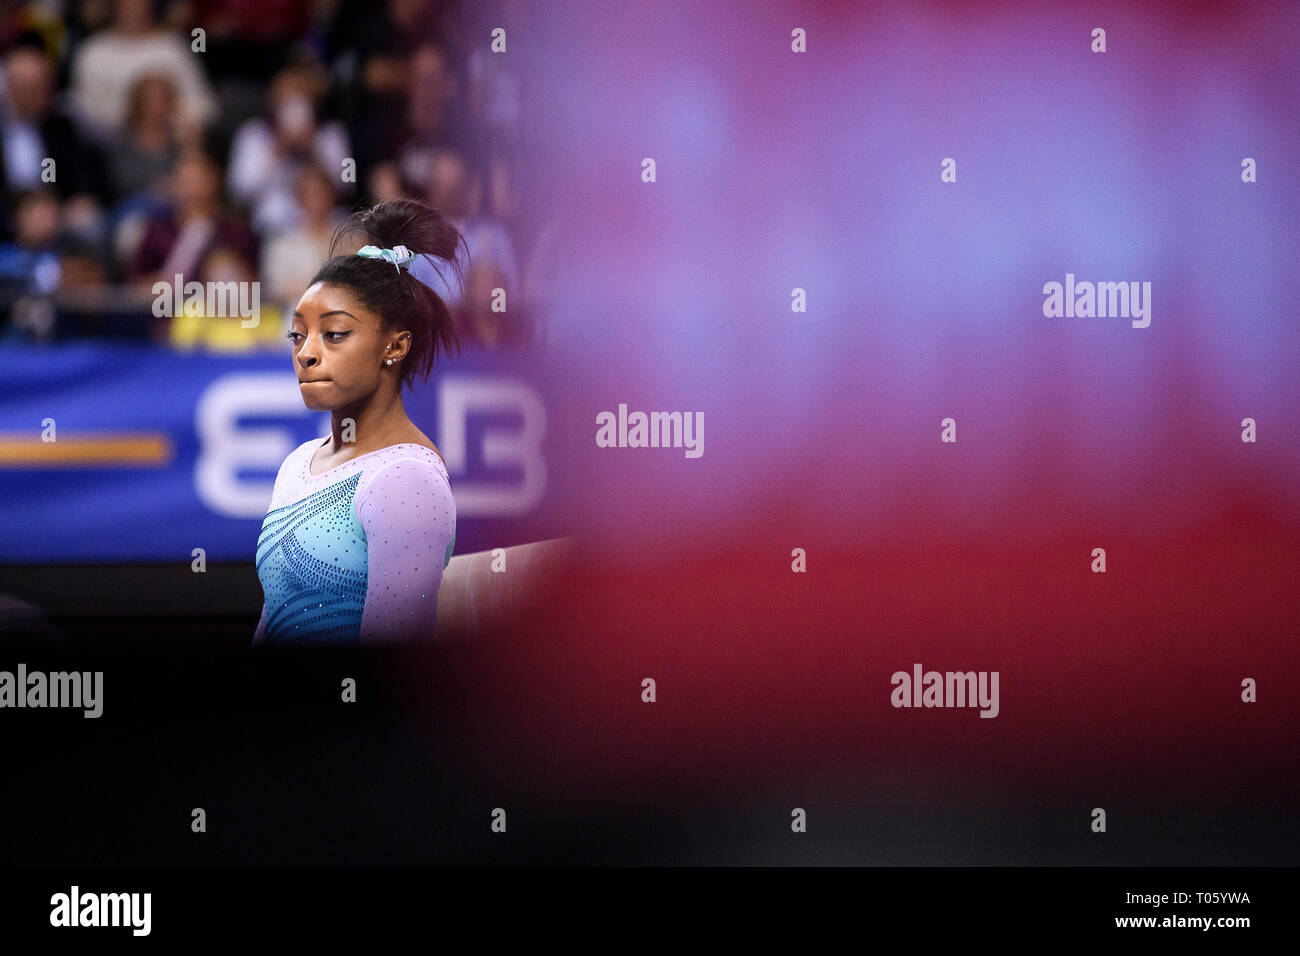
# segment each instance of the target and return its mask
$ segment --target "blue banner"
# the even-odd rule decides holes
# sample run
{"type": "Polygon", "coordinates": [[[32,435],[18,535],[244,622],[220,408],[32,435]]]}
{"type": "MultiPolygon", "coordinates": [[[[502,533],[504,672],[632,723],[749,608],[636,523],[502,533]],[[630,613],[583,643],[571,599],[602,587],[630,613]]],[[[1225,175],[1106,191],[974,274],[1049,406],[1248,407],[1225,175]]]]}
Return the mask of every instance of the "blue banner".
{"type": "MultiPolygon", "coordinates": [[[[189,561],[199,547],[210,561],[252,561],[279,464],[301,442],[330,434],[329,414],[305,409],[288,355],[274,352],[236,356],[174,350],[160,346],[97,342],[53,347],[7,345],[0,354],[0,563],[127,562],[189,561]]],[[[546,462],[547,418],[533,353],[525,350],[465,351],[403,395],[407,415],[434,441],[446,460],[457,505],[457,554],[505,546],[565,532],[543,520],[551,492],[546,462]]]]}

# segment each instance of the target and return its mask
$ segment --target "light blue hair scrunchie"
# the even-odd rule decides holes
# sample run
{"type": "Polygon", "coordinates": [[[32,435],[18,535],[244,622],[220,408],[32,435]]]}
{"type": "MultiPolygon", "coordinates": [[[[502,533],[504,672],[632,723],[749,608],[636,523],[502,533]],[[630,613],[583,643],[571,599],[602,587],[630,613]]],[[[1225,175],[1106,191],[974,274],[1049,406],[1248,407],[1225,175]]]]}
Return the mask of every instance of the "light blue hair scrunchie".
{"type": "Polygon", "coordinates": [[[444,283],[440,274],[427,256],[413,253],[403,245],[398,245],[391,249],[371,245],[367,245],[358,250],[357,255],[369,258],[383,259],[393,264],[400,273],[404,269],[436,294],[441,295],[444,283]]]}
{"type": "Polygon", "coordinates": [[[391,249],[386,248],[382,249],[374,245],[367,245],[358,250],[357,255],[369,258],[381,258],[392,263],[398,271],[401,271],[402,265],[409,262],[414,256],[403,244],[391,249]]]}

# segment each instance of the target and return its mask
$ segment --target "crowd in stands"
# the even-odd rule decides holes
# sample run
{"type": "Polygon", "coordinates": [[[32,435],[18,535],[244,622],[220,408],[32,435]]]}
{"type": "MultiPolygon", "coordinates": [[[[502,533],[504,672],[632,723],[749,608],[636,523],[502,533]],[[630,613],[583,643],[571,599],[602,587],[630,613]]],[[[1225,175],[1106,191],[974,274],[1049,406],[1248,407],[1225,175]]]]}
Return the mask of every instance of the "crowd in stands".
{"type": "Polygon", "coordinates": [[[359,205],[401,195],[423,200],[448,215],[465,236],[469,251],[465,283],[439,289],[452,308],[462,345],[490,348],[534,342],[526,300],[518,292],[525,251],[519,243],[518,153],[521,77],[506,58],[489,51],[491,18],[514,7],[510,0],[35,0],[6,6],[0,33],[0,341],[57,341],[105,335],[219,350],[285,349],[290,310],[325,257],[336,225],[359,205]],[[262,313],[250,329],[238,317],[154,314],[154,284],[180,275],[188,282],[258,282],[262,313]],[[492,310],[493,289],[508,289],[506,312],[492,310]]]}

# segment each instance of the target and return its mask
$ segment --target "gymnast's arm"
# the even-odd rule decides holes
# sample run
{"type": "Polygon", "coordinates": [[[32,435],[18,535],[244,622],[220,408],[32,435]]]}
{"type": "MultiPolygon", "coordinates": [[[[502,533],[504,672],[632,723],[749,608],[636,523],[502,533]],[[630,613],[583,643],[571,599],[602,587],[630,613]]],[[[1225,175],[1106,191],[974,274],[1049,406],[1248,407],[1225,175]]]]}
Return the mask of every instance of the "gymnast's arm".
{"type": "Polygon", "coordinates": [[[403,458],[386,465],[358,491],[356,513],[366,535],[368,567],[367,590],[360,631],[361,642],[413,639],[428,640],[435,636],[438,594],[448,548],[455,531],[455,503],[446,477],[431,462],[403,458]]]}

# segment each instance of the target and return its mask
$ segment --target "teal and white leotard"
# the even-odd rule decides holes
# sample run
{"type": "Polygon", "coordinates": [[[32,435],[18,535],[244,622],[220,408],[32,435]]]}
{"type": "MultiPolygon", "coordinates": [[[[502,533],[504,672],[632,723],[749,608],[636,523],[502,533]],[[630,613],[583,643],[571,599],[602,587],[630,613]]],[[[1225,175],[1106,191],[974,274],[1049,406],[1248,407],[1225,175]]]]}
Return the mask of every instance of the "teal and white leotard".
{"type": "Polygon", "coordinates": [[[448,473],[438,453],[420,444],[402,443],[359,456],[319,475],[310,474],[311,455],[330,438],[315,438],[301,445],[287,456],[276,478],[272,499],[257,543],[256,566],[264,594],[264,605],[253,644],[332,643],[434,637],[440,580],[455,547],[456,512],[448,473]]]}

